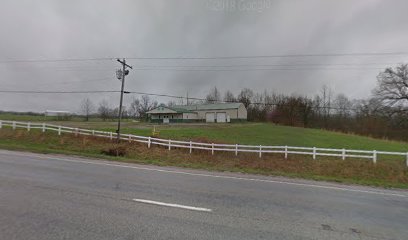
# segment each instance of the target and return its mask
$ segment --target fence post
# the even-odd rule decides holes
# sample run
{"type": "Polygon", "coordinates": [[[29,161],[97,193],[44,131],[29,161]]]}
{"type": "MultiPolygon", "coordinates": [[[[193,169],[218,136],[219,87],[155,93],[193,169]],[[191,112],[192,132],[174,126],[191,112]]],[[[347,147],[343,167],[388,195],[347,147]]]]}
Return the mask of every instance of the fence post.
{"type": "Polygon", "coordinates": [[[262,145],[260,145],[259,148],[259,158],[263,157],[262,156],[262,145]]]}
{"type": "Polygon", "coordinates": [[[235,154],[237,157],[238,153],[238,144],[236,144],[235,149],[235,154]]]}
{"type": "Polygon", "coordinates": [[[375,150],[373,150],[373,163],[376,164],[377,158],[377,151],[375,150]]]}
{"type": "Polygon", "coordinates": [[[346,156],[345,157],[346,152],[344,148],[342,150],[342,160],[345,160],[346,156]]]}
{"type": "Polygon", "coordinates": [[[214,143],[212,143],[212,155],[214,155],[214,143]]]}
{"type": "Polygon", "coordinates": [[[287,159],[288,155],[288,146],[285,146],[285,159],[287,159]]]}
{"type": "Polygon", "coordinates": [[[15,130],[16,128],[16,122],[14,120],[12,123],[12,129],[15,130]]]}
{"type": "Polygon", "coordinates": [[[0,130],[2,127],[2,121],[0,119],[0,130]]]}
{"type": "Polygon", "coordinates": [[[42,132],[45,132],[46,128],[45,130],[45,123],[43,123],[42,126],[42,132]]]}
{"type": "Polygon", "coordinates": [[[95,130],[92,130],[92,135],[95,135],[95,130]]]}
{"type": "Polygon", "coordinates": [[[149,137],[148,140],[148,148],[150,148],[151,144],[151,137],[149,137]]]}
{"type": "Polygon", "coordinates": [[[192,152],[192,141],[190,141],[190,155],[192,152]]]}
{"type": "Polygon", "coordinates": [[[406,154],[406,165],[408,168],[408,151],[406,154]]]}
{"type": "Polygon", "coordinates": [[[113,134],[114,133],[110,132],[110,140],[114,139],[113,138],[113,134]]]}
{"type": "Polygon", "coordinates": [[[27,124],[27,131],[29,132],[30,131],[30,127],[31,123],[29,121],[27,124]]]}
{"type": "Polygon", "coordinates": [[[131,135],[128,135],[128,140],[130,144],[131,141],[131,135]]]}
{"type": "Polygon", "coordinates": [[[168,149],[170,152],[171,148],[171,139],[169,139],[168,144],[168,149]]]}
{"type": "Polygon", "coordinates": [[[313,159],[316,159],[316,147],[313,147],[313,159]]]}
{"type": "Polygon", "coordinates": [[[59,126],[58,129],[58,135],[61,135],[61,126],[59,126]]]}

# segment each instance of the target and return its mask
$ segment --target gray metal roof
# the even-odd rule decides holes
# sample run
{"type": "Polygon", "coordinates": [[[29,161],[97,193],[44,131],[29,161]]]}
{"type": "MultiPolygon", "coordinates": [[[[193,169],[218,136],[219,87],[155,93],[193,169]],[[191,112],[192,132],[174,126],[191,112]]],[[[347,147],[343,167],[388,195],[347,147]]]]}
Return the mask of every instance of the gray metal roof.
{"type": "Polygon", "coordinates": [[[180,113],[195,113],[193,112],[183,108],[169,107],[162,105],[159,106],[147,112],[147,114],[163,114],[180,113]]]}
{"type": "Polygon", "coordinates": [[[234,109],[238,109],[242,103],[215,103],[213,104],[206,104],[186,105],[178,105],[171,107],[174,109],[183,109],[191,111],[202,110],[221,110],[234,109]]]}
{"type": "Polygon", "coordinates": [[[169,113],[173,113],[172,111],[176,112],[177,113],[194,113],[194,111],[205,110],[219,110],[238,109],[241,105],[243,103],[216,103],[212,104],[206,104],[184,105],[176,105],[169,107],[162,105],[146,113],[150,114],[169,113]]]}

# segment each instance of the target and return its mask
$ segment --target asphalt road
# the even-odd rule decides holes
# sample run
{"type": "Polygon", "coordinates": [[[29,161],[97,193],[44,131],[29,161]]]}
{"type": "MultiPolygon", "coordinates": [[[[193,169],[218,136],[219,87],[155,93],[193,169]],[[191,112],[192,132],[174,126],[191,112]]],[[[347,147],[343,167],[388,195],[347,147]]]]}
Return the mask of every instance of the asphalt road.
{"type": "Polygon", "coordinates": [[[241,174],[220,173],[119,163],[62,156],[5,151],[0,151],[0,239],[39,239],[88,239],[229,239],[408,239],[408,191],[398,190],[385,190],[367,187],[351,186],[273,177],[265,177],[241,174]]]}

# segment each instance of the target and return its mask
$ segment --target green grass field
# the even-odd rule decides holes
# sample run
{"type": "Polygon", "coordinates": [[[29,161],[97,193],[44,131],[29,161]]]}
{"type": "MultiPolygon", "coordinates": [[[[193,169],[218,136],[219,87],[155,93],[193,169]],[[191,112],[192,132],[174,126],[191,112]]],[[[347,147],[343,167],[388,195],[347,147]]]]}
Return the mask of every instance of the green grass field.
{"type": "MultiPolygon", "coordinates": [[[[322,130],[290,127],[277,125],[266,123],[248,123],[246,124],[235,124],[219,125],[215,124],[202,126],[161,126],[156,129],[160,129],[160,137],[165,138],[195,140],[200,140],[200,139],[217,142],[260,145],[283,145],[294,146],[317,147],[337,148],[358,149],[408,152],[408,143],[384,140],[348,134],[333,132],[322,130]]],[[[151,135],[151,128],[140,128],[127,126],[123,132],[135,134],[146,135],[151,135]]],[[[105,130],[115,130],[113,128],[105,130]]]]}
{"type": "MultiPolygon", "coordinates": [[[[160,138],[180,140],[190,140],[220,143],[242,144],[255,145],[281,145],[330,148],[340,148],[370,150],[408,152],[408,143],[380,139],[316,129],[312,129],[282,126],[266,123],[223,124],[177,125],[155,125],[127,122],[122,124],[122,132],[145,136],[151,136],[154,128],[160,132],[160,138]]],[[[57,124],[115,132],[117,127],[115,122],[68,122],[64,124],[63,122],[53,122],[57,124]]]]}
{"type": "MultiPolygon", "coordinates": [[[[152,136],[153,127],[160,131],[160,137],[167,139],[204,141],[207,142],[258,145],[280,145],[331,148],[339,148],[369,150],[408,152],[408,143],[404,142],[392,141],[361,136],[350,134],[346,134],[323,130],[281,126],[268,123],[211,124],[185,124],[163,125],[155,125],[125,120],[122,124],[122,132],[145,136],[152,136]]],[[[117,123],[113,121],[101,121],[101,119],[92,119],[92,121],[86,122],[79,118],[68,121],[47,121],[53,124],[75,127],[116,132],[117,127],[117,123]]],[[[0,114],[0,119],[5,120],[36,121],[44,121],[44,117],[28,116],[22,115],[0,114]]]]}

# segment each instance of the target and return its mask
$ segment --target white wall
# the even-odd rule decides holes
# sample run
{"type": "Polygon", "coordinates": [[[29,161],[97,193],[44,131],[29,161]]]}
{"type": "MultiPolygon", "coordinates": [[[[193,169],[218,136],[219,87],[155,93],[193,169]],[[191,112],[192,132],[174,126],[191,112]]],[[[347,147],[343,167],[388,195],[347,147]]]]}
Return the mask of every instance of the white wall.
{"type": "Polygon", "coordinates": [[[183,113],[183,119],[198,119],[198,115],[195,113],[183,113]]]}

